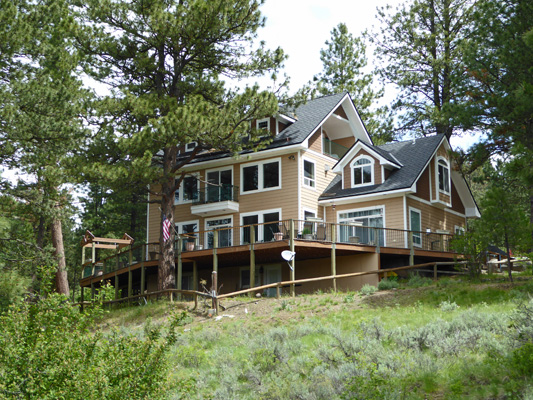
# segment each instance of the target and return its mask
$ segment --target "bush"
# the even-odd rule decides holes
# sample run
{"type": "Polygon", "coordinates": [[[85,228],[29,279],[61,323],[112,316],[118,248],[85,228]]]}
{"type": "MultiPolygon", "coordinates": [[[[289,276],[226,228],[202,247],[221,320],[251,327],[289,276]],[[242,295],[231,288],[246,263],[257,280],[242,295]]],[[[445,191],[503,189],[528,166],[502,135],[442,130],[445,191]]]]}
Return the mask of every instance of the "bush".
{"type": "Polygon", "coordinates": [[[440,309],[445,312],[452,311],[453,311],[459,308],[459,306],[454,302],[446,301],[442,301],[439,306],[440,309]]]}
{"type": "Polygon", "coordinates": [[[364,284],[359,293],[364,296],[373,294],[378,290],[377,287],[368,284],[364,284]]]}
{"type": "Polygon", "coordinates": [[[434,282],[429,278],[419,276],[421,275],[415,274],[410,274],[407,284],[408,287],[416,288],[430,285],[434,282]]]}
{"type": "Polygon", "coordinates": [[[378,287],[379,290],[388,290],[395,289],[399,287],[397,280],[393,279],[384,279],[379,282],[378,287]]]}

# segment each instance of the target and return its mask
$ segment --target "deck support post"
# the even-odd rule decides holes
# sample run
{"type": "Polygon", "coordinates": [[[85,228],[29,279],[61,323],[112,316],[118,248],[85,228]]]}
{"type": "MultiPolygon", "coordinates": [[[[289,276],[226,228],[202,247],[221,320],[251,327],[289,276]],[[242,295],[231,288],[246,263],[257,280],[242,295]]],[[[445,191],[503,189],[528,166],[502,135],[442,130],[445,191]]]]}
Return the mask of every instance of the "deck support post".
{"type": "Polygon", "coordinates": [[[131,266],[133,262],[133,256],[131,246],[130,247],[130,248],[128,252],[128,264],[131,266]]]}
{"type": "Polygon", "coordinates": [[[133,293],[132,288],[133,283],[131,267],[132,266],[128,266],[128,297],[132,297],[133,293]]]}
{"type": "MultiPolygon", "coordinates": [[[[193,290],[198,291],[198,277],[197,262],[195,261],[193,261],[193,290]]],[[[195,297],[196,299],[197,301],[197,297],[195,297]]]]}
{"type": "MultiPolygon", "coordinates": [[[[294,234],[295,224],[293,219],[291,219],[290,222],[290,232],[289,230],[290,238],[290,251],[294,252],[295,250],[294,234]]],[[[294,257],[291,262],[290,280],[293,281],[295,280],[295,257],[294,257]]],[[[291,284],[290,288],[290,292],[292,297],[295,297],[295,285],[291,284]]]]}
{"type": "Polygon", "coordinates": [[[85,263],[85,247],[82,247],[82,265],[86,264],[85,263]]]}
{"type": "Polygon", "coordinates": [[[85,287],[81,286],[81,303],[80,308],[83,313],[84,305],[84,288],[85,287]]]}
{"type": "Polygon", "coordinates": [[[218,308],[217,289],[218,284],[217,279],[217,271],[212,271],[212,287],[211,291],[212,299],[212,308],[216,311],[214,312],[218,314],[218,308]]]}
{"type": "Polygon", "coordinates": [[[96,249],[94,241],[92,244],[92,255],[91,262],[93,263],[93,267],[94,266],[96,258],[96,249]]]}
{"type": "Polygon", "coordinates": [[[115,272],[114,282],[115,294],[115,300],[118,300],[119,298],[120,293],[119,292],[119,277],[116,271],[115,272]]]}
{"type": "Polygon", "coordinates": [[[145,279],[146,281],[145,271],[144,258],[145,260],[146,245],[143,245],[141,251],[142,251],[141,256],[141,287],[140,289],[142,294],[144,295],[145,291],[145,285],[146,287],[145,279]]]}
{"type": "Polygon", "coordinates": [[[337,290],[337,282],[335,277],[336,275],[336,228],[335,224],[331,224],[331,240],[332,244],[331,251],[331,274],[334,278],[333,279],[333,289],[335,293],[337,290]]]}
{"type": "Polygon", "coordinates": [[[213,233],[213,271],[218,272],[218,259],[217,255],[218,239],[218,230],[214,230],[213,233]]]}
{"type": "MultiPolygon", "coordinates": [[[[180,237],[179,239],[178,237],[177,259],[177,264],[176,283],[175,287],[179,290],[183,289],[182,288],[182,272],[183,268],[182,261],[182,243],[183,239],[180,237]]],[[[181,299],[181,293],[178,292],[177,296],[177,300],[180,301],[181,299]]]]}
{"type": "Polygon", "coordinates": [[[413,233],[414,232],[410,231],[408,233],[408,243],[410,251],[409,261],[409,265],[414,265],[414,248],[413,233]]]}
{"type": "Polygon", "coordinates": [[[378,228],[373,228],[374,232],[374,238],[376,249],[376,253],[380,254],[380,241],[379,232],[378,228]]]}
{"type": "Polygon", "coordinates": [[[94,301],[95,299],[95,286],[93,282],[91,282],[91,300],[94,301]]]}
{"type": "Polygon", "coordinates": [[[437,281],[437,270],[438,268],[437,263],[435,263],[433,269],[434,269],[433,272],[433,276],[434,274],[433,279],[435,281],[437,281]]]}
{"type": "MultiPolygon", "coordinates": [[[[255,252],[254,248],[255,238],[255,230],[254,226],[250,226],[250,288],[256,287],[255,286],[255,274],[256,270],[255,265],[255,252]]],[[[253,292],[249,292],[249,296],[253,298],[253,292]]]]}

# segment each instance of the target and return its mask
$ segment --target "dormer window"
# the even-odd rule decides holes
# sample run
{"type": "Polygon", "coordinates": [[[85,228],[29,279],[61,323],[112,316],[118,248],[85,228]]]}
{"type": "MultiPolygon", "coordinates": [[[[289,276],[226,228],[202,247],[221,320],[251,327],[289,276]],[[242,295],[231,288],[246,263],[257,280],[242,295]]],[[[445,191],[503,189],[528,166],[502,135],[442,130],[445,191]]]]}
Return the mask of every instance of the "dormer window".
{"type": "Polygon", "coordinates": [[[257,129],[258,129],[270,130],[270,118],[263,118],[265,119],[261,119],[257,120],[256,125],[257,129]]]}
{"type": "Polygon", "coordinates": [[[448,194],[450,193],[450,178],[449,167],[448,163],[445,159],[441,158],[438,161],[438,183],[439,191],[448,194]]]}
{"type": "Polygon", "coordinates": [[[370,157],[362,156],[355,160],[352,164],[352,171],[353,175],[352,183],[352,187],[355,187],[367,185],[372,185],[374,182],[374,176],[373,172],[374,168],[374,161],[370,157]]]}
{"type": "Polygon", "coordinates": [[[193,142],[187,143],[185,146],[185,151],[188,152],[193,151],[197,146],[197,142],[195,141],[193,142]]]}

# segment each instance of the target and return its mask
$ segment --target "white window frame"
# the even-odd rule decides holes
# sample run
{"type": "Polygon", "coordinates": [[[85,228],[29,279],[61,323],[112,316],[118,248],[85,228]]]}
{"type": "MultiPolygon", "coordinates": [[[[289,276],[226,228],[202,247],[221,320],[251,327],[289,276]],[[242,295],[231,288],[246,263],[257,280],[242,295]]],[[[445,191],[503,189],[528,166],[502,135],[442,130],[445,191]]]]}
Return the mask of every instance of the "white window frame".
{"type": "Polygon", "coordinates": [[[304,186],[311,189],[316,190],[317,172],[316,163],[315,161],[308,158],[303,158],[302,165],[302,172],[303,186],[304,186]],[[305,177],[305,163],[307,162],[313,165],[313,178],[309,178],[305,177]]]}
{"type": "MultiPolygon", "coordinates": [[[[355,212],[359,212],[379,209],[382,210],[382,216],[383,228],[387,228],[386,221],[386,208],[384,204],[380,204],[382,205],[378,205],[366,207],[352,209],[337,211],[336,219],[339,223],[337,224],[344,224],[350,221],[346,221],[348,220],[341,221],[340,216],[341,214],[355,212]]],[[[387,231],[383,231],[383,244],[380,245],[386,248],[387,240],[387,235],[384,233],[387,231]]],[[[337,228],[336,237],[339,238],[341,237],[340,233],[340,226],[338,225],[337,228]]],[[[360,217],[363,218],[365,217],[360,217]]]]}
{"type": "Polygon", "coordinates": [[[374,185],[375,179],[374,163],[376,163],[372,157],[365,155],[361,155],[356,158],[350,163],[350,180],[351,188],[355,188],[367,186],[374,185]],[[371,181],[367,183],[354,184],[354,167],[360,168],[364,168],[366,166],[370,166],[371,170],[371,181]],[[371,162],[369,164],[358,166],[354,166],[360,159],[365,159],[371,162]]]}
{"type": "MultiPolygon", "coordinates": [[[[183,226],[186,225],[196,224],[197,228],[194,232],[197,233],[200,231],[200,224],[199,220],[190,220],[192,221],[175,222],[174,226],[175,228],[175,232],[179,235],[183,234],[183,226]]],[[[199,240],[200,239],[199,235],[197,235],[197,239],[199,240]]]]}
{"type": "Polygon", "coordinates": [[[421,210],[418,209],[413,207],[409,206],[409,231],[413,231],[411,215],[412,212],[416,213],[419,215],[420,225],[420,229],[418,234],[413,233],[413,245],[417,247],[422,247],[422,215],[421,210]],[[416,242],[416,239],[418,239],[419,243],[416,242]]]}
{"type": "Polygon", "coordinates": [[[451,192],[451,175],[450,162],[444,157],[440,156],[436,158],[436,184],[438,193],[442,193],[446,195],[450,196],[451,192]],[[448,191],[444,190],[440,188],[440,178],[439,169],[441,165],[439,161],[443,161],[446,165],[447,173],[447,179],[448,191]]]}
{"type": "Polygon", "coordinates": [[[185,178],[190,177],[194,177],[198,180],[197,184],[198,196],[201,190],[200,184],[201,186],[200,174],[198,173],[193,173],[191,174],[187,174],[183,180],[182,181],[179,188],[178,187],[179,193],[179,199],[174,198],[174,205],[183,204],[191,204],[193,200],[184,200],[183,198],[184,192],[183,188],[184,189],[183,185],[184,185],[185,178]]]}
{"type": "Polygon", "coordinates": [[[208,238],[209,233],[213,230],[208,226],[208,222],[211,221],[222,219],[230,219],[230,224],[220,225],[217,227],[230,227],[231,229],[231,239],[232,247],[234,244],[234,224],[233,215],[224,215],[222,216],[218,216],[204,219],[204,249],[210,248],[208,246],[209,241],[208,238]]]}
{"type": "MultiPolygon", "coordinates": [[[[240,241],[241,245],[246,243],[243,242],[244,236],[244,224],[243,220],[245,217],[258,215],[258,224],[264,224],[264,215],[277,212],[279,215],[279,221],[282,221],[282,208],[277,208],[275,209],[263,210],[251,212],[243,213],[240,214],[240,226],[241,224],[240,233],[240,241]]],[[[264,239],[264,233],[263,229],[258,229],[258,237],[254,238],[256,242],[262,242],[264,239]]]]}
{"type": "Polygon", "coordinates": [[[454,233],[455,235],[459,234],[464,235],[465,233],[465,228],[463,226],[455,225],[454,228],[454,233]]]}
{"type": "Polygon", "coordinates": [[[257,162],[248,163],[240,165],[240,186],[239,190],[241,195],[264,192],[274,190],[278,190],[282,188],[282,165],[281,159],[279,156],[278,158],[268,159],[257,162]],[[279,185],[275,187],[265,188],[264,187],[263,165],[278,162],[278,167],[279,185]],[[243,169],[251,166],[257,166],[258,170],[258,189],[246,191],[244,191],[244,184],[243,180],[244,178],[243,169]]]}
{"type": "Polygon", "coordinates": [[[185,152],[189,152],[194,150],[197,146],[199,144],[195,141],[191,142],[190,142],[185,145],[185,152]]]}
{"type": "Polygon", "coordinates": [[[256,129],[263,129],[268,131],[269,133],[270,131],[270,118],[268,117],[269,118],[264,118],[256,120],[256,129]],[[260,128],[260,124],[262,123],[265,122],[267,123],[267,127],[265,128],[260,128]]]}

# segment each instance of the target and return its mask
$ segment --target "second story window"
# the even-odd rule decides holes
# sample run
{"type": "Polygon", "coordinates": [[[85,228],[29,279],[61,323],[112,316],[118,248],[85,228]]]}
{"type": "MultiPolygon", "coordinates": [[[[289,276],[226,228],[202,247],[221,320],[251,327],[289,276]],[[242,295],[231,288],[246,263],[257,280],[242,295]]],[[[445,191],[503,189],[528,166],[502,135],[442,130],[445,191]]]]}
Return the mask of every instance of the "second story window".
{"type": "Polygon", "coordinates": [[[304,185],[309,187],[314,188],[316,187],[315,178],[315,163],[312,162],[308,160],[304,160],[303,162],[304,172],[304,185]]]}
{"type": "Polygon", "coordinates": [[[373,170],[373,161],[368,157],[363,156],[355,160],[352,164],[352,170],[353,174],[352,187],[360,186],[365,185],[370,185],[374,183],[373,170]]]}
{"type": "Polygon", "coordinates": [[[182,181],[180,187],[176,190],[175,195],[175,204],[193,201],[198,199],[199,193],[199,187],[198,180],[197,176],[186,176],[182,181]]]}
{"type": "Polygon", "coordinates": [[[447,162],[443,159],[439,159],[438,162],[438,183],[439,191],[449,194],[450,192],[450,182],[449,167],[447,162]]]}
{"type": "Polygon", "coordinates": [[[197,144],[197,142],[190,142],[185,145],[185,151],[188,152],[192,151],[196,148],[197,144]]]}
{"type": "Polygon", "coordinates": [[[246,164],[241,167],[241,187],[242,193],[248,193],[266,190],[280,189],[281,185],[281,163],[279,158],[275,160],[268,160],[252,164],[246,164]]]}
{"type": "Polygon", "coordinates": [[[270,129],[270,118],[263,118],[265,119],[261,119],[257,120],[256,125],[257,129],[271,130],[270,129]]]}

